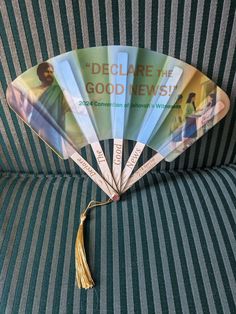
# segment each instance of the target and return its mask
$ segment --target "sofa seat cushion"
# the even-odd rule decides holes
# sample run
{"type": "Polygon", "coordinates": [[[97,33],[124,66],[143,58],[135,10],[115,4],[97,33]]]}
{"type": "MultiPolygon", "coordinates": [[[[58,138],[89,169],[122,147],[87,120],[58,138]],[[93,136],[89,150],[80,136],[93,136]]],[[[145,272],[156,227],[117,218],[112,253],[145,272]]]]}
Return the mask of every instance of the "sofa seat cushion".
{"type": "Polygon", "coordinates": [[[236,231],[236,165],[231,165],[207,170],[197,170],[185,172],[151,172],[126,193],[121,201],[91,210],[85,225],[85,245],[89,263],[96,285],[94,289],[86,290],[78,290],[75,281],[74,246],[80,212],[91,199],[102,200],[106,198],[89,178],[70,175],[38,175],[2,174],[0,180],[0,313],[154,313],[236,313],[236,261],[235,241],[236,231]]]}

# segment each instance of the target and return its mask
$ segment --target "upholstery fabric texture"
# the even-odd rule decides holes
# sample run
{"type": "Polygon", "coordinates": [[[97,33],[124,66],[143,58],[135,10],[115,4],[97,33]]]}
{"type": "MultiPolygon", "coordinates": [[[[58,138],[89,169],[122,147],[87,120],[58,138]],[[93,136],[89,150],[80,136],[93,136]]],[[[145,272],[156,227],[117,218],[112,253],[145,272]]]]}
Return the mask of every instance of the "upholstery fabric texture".
{"type": "MultiPolygon", "coordinates": [[[[233,0],[36,0],[0,0],[0,313],[109,313],[151,313],[236,313],[236,165],[236,13],[236,4],[233,0]],[[7,107],[5,96],[7,85],[25,70],[49,58],[74,49],[112,44],[145,47],[180,59],[196,67],[219,85],[230,96],[231,106],[227,117],[172,163],[162,162],[124,195],[121,201],[91,210],[85,225],[85,244],[89,263],[96,285],[94,289],[86,291],[77,289],[75,281],[74,246],[80,213],[91,199],[102,200],[107,198],[76,165],[72,160],[61,160],[7,107]]],[[[95,160],[90,149],[86,147],[80,151],[88,162],[95,166],[95,160]]],[[[104,141],[102,145],[110,163],[112,155],[112,141],[104,141]]],[[[154,153],[146,148],[138,164],[140,165],[154,153]]],[[[125,160],[131,151],[134,143],[125,142],[125,160]]]]}
{"type": "Polygon", "coordinates": [[[236,165],[209,170],[203,170],[183,172],[172,172],[150,173],[124,196],[122,202],[115,203],[92,210],[85,225],[85,245],[90,266],[96,284],[95,288],[87,291],[77,289],[75,282],[74,246],[79,220],[79,208],[84,208],[90,199],[99,199],[104,197],[96,186],[92,184],[90,179],[76,176],[56,176],[52,177],[20,175],[3,175],[0,180],[0,189],[2,197],[0,203],[1,250],[0,261],[1,280],[0,289],[0,311],[10,313],[234,313],[236,308],[235,303],[235,231],[236,215],[235,211],[236,165]]]}
{"type": "MultiPolygon", "coordinates": [[[[235,73],[236,69],[235,30],[235,1],[189,1],[123,1],[90,1],[39,1],[1,1],[0,27],[1,31],[0,53],[1,107],[0,165],[3,171],[43,173],[81,173],[71,160],[66,162],[60,160],[24,125],[8,107],[4,96],[8,84],[20,74],[30,67],[56,55],[78,48],[105,45],[119,44],[150,48],[180,59],[194,66],[204,73],[226,91],[231,101],[231,107],[230,112],[224,120],[192,147],[176,161],[171,164],[162,163],[157,169],[173,169],[192,168],[227,164],[235,162],[236,144],[235,73]]],[[[86,148],[83,153],[87,160],[92,161],[90,149],[86,148]]],[[[110,148],[107,144],[106,154],[110,156],[110,148]]],[[[147,160],[147,151],[140,162],[147,160]]]]}

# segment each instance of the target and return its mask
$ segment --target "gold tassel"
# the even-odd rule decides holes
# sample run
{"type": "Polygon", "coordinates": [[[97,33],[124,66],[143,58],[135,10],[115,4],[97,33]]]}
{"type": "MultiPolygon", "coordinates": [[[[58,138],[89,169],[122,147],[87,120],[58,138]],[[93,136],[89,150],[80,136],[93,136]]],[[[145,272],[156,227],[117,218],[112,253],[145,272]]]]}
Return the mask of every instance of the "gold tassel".
{"type": "Polygon", "coordinates": [[[110,198],[109,200],[102,202],[94,201],[92,200],[81,214],[80,219],[80,224],[77,235],[75,246],[75,256],[76,276],[77,284],[79,288],[83,288],[87,289],[91,288],[95,285],[91,275],[89,267],[86,258],[86,254],[84,246],[84,240],[83,231],[84,221],[86,220],[86,216],[88,209],[90,209],[94,207],[99,206],[105,205],[113,201],[110,198]]]}

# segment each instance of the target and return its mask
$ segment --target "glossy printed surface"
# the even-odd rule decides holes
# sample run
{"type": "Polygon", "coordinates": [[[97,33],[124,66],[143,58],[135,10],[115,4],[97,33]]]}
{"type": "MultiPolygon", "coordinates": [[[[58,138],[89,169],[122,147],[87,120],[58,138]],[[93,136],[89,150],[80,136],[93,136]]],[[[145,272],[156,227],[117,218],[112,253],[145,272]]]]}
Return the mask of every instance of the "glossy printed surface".
{"type": "Polygon", "coordinates": [[[69,157],[65,142],[69,143],[77,150],[84,146],[95,142],[112,138],[121,138],[140,142],[163,154],[168,161],[172,160],[188,147],[219,121],[227,112],[229,108],[229,100],[226,94],[202,73],[193,67],[177,59],[145,49],[121,46],[110,46],[81,49],[75,50],[53,58],[41,64],[30,69],[18,77],[8,88],[7,97],[8,102],[14,111],[44,140],[63,158],[69,157]]]}

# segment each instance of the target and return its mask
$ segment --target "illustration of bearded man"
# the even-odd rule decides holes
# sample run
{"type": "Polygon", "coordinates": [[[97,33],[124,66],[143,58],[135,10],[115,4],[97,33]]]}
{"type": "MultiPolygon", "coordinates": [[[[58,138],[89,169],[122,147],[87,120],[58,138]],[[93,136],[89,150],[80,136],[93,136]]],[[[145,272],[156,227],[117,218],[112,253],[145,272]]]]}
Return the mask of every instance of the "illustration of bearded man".
{"type": "MultiPolygon", "coordinates": [[[[40,82],[36,87],[25,88],[25,86],[29,87],[29,81],[25,80],[23,86],[21,81],[17,82],[8,89],[8,96],[9,102],[15,110],[28,125],[33,128],[36,133],[52,147],[56,152],[61,153],[65,152],[65,138],[72,143],[73,139],[67,134],[65,116],[69,111],[72,117],[73,115],[60,87],[54,77],[54,70],[52,65],[48,62],[44,62],[39,64],[37,68],[36,73],[40,82]]],[[[74,121],[73,126],[74,132],[77,136],[77,141],[83,142],[83,137],[79,127],[74,121]]]]}

